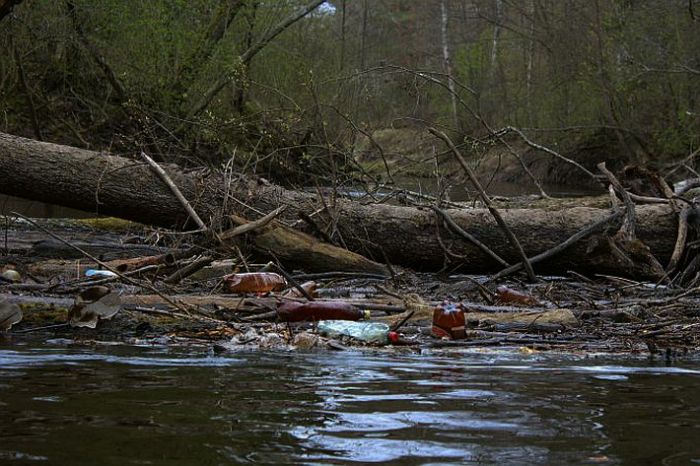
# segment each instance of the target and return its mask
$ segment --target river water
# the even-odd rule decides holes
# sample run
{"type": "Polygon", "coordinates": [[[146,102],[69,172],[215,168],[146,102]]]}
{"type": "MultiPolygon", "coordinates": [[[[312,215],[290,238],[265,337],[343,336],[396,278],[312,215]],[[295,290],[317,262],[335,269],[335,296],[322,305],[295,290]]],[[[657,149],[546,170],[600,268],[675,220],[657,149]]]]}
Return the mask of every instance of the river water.
{"type": "Polygon", "coordinates": [[[354,352],[293,353],[277,352],[248,352],[217,356],[205,348],[178,348],[98,345],[76,346],[66,342],[0,342],[0,464],[113,465],[339,464],[552,464],[700,464],[700,360],[671,365],[658,361],[493,352],[454,354],[391,355],[354,352]]]}

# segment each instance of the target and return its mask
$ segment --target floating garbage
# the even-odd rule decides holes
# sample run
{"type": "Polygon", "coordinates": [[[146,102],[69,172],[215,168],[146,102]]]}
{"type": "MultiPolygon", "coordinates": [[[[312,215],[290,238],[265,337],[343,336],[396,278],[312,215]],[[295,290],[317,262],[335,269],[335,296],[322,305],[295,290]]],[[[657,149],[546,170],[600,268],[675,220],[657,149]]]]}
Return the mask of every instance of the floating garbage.
{"type": "Polygon", "coordinates": [[[85,275],[86,277],[95,278],[106,278],[115,277],[119,276],[114,272],[107,270],[89,269],[85,271],[85,275]]]}
{"type": "Polygon", "coordinates": [[[458,304],[446,302],[436,307],[433,311],[433,323],[431,332],[433,336],[440,338],[461,339],[465,339],[465,316],[464,309],[458,304]]]}
{"type": "Polygon", "coordinates": [[[286,282],[283,276],[276,273],[268,272],[255,272],[251,273],[235,273],[224,276],[224,285],[227,292],[232,293],[264,293],[272,291],[278,291],[283,290],[286,286],[286,282]]]}
{"type": "Polygon", "coordinates": [[[384,345],[392,343],[399,340],[399,336],[396,332],[392,332],[387,324],[375,322],[356,322],[341,320],[327,320],[318,322],[318,330],[321,335],[332,338],[345,337],[349,337],[363,342],[384,345]]]}
{"type": "Polygon", "coordinates": [[[355,306],[351,304],[343,302],[322,302],[316,301],[300,303],[292,301],[289,301],[282,304],[278,307],[278,313],[280,320],[290,322],[332,320],[351,321],[366,320],[370,318],[370,312],[361,310],[355,306]]]}

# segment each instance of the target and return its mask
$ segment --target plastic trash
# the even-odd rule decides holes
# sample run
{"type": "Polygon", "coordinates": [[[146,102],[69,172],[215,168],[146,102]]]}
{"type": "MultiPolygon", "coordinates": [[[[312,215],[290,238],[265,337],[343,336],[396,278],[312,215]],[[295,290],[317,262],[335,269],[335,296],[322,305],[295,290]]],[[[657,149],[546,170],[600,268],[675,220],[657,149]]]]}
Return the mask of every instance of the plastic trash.
{"type": "Polygon", "coordinates": [[[281,275],[269,272],[256,272],[252,273],[236,273],[224,276],[224,285],[227,291],[231,293],[263,293],[282,290],[286,287],[286,281],[281,275]]]}
{"type": "Polygon", "coordinates": [[[115,277],[119,276],[114,272],[107,270],[89,269],[85,271],[85,275],[86,277],[97,278],[104,278],[115,277]]]}
{"type": "Polygon", "coordinates": [[[280,320],[290,322],[332,320],[351,321],[366,320],[370,318],[370,313],[359,309],[352,304],[341,302],[322,302],[316,301],[300,303],[300,302],[289,301],[282,304],[278,307],[278,313],[280,320]]]}
{"type": "MultiPolygon", "coordinates": [[[[300,285],[302,289],[304,289],[311,297],[316,298],[319,296],[317,290],[318,286],[315,281],[308,281],[300,285]]],[[[288,289],[284,294],[285,297],[292,297],[303,298],[305,297],[296,287],[288,289]]]]}
{"type": "Polygon", "coordinates": [[[1,277],[8,281],[13,282],[17,282],[21,281],[21,275],[16,270],[12,269],[7,269],[0,274],[1,277]]]}
{"type": "Polygon", "coordinates": [[[433,311],[433,323],[431,332],[433,336],[440,338],[446,337],[452,339],[464,339],[466,335],[465,332],[465,316],[464,309],[458,304],[446,302],[436,307],[433,311]]]}
{"type": "Polygon", "coordinates": [[[537,299],[530,295],[510,288],[504,285],[497,287],[497,302],[504,304],[516,304],[532,306],[540,305],[537,299]]]}
{"type": "Polygon", "coordinates": [[[318,322],[318,330],[321,335],[332,338],[345,337],[349,337],[363,342],[384,345],[395,342],[399,339],[399,335],[395,332],[390,331],[390,327],[387,324],[374,322],[356,322],[340,320],[328,320],[318,322]]]}

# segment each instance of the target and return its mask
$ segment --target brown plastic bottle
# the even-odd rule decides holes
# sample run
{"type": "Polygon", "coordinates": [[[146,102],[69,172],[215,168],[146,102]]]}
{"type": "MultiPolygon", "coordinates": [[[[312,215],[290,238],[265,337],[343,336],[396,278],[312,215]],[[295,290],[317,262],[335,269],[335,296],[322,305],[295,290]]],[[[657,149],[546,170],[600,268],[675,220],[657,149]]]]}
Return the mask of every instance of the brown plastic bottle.
{"type": "Polygon", "coordinates": [[[340,302],[324,302],[316,301],[300,303],[300,302],[289,301],[280,305],[277,309],[280,320],[288,322],[331,320],[344,320],[355,321],[369,318],[369,311],[363,311],[348,303],[340,302]]]}
{"type": "Polygon", "coordinates": [[[503,304],[509,304],[524,305],[535,306],[540,304],[537,299],[530,295],[510,288],[503,285],[497,287],[497,302],[503,304]]]}
{"type": "MultiPolygon", "coordinates": [[[[318,295],[317,289],[319,287],[315,281],[309,281],[299,285],[311,296],[317,299],[318,295]]],[[[302,298],[304,297],[302,293],[296,288],[291,288],[282,295],[286,297],[302,298]]]]}
{"type": "Polygon", "coordinates": [[[230,293],[263,293],[273,291],[278,291],[284,289],[286,285],[285,278],[278,274],[267,272],[257,272],[255,273],[236,273],[228,275],[224,277],[224,285],[226,290],[230,293]]]}
{"type": "Polygon", "coordinates": [[[465,332],[465,316],[464,311],[459,305],[452,303],[444,303],[433,309],[433,318],[432,335],[439,338],[447,337],[451,339],[464,339],[466,335],[465,332]]]}

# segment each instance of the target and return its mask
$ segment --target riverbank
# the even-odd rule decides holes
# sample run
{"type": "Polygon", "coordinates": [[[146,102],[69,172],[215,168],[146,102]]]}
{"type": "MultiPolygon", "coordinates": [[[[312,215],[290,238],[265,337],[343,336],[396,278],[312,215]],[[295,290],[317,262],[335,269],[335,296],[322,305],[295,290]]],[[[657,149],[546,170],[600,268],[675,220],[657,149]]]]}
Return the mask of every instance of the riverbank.
{"type": "Polygon", "coordinates": [[[223,289],[224,277],[236,272],[261,270],[265,265],[221,257],[178,282],[165,280],[206,253],[177,235],[170,237],[137,224],[105,220],[43,221],[57,237],[65,238],[66,244],[51,239],[26,221],[7,226],[2,271],[15,270],[20,280],[4,279],[0,287],[6,316],[16,306],[22,317],[4,333],[4,338],[19,342],[27,336],[67,340],[87,344],[102,342],[208,345],[220,352],[259,349],[298,350],[366,348],[392,352],[459,351],[471,348],[505,348],[525,352],[613,353],[647,355],[674,358],[700,352],[700,295],[694,287],[688,290],[604,275],[586,277],[573,273],[562,276],[541,276],[532,284],[515,279],[493,280],[487,276],[472,276],[444,273],[422,274],[395,267],[393,278],[349,273],[306,274],[301,271],[289,271],[285,289],[275,292],[236,294],[223,289]],[[318,334],[316,322],[285,322],[277,311],[283,303],[306,303],[294,286],[314,281],[313,299],[317,304],[350,305],[369,312],[370,322],[383,323],[399,334],[399,345],[369,345],[348,337],[332,338],[318,334]],[[461,306],[465,314],[465,336],[459,339],[436,338],[431,331],[434,308],[449,302],[461,306]],[[76,300],[89,308],[91,289],[118,296],[118,305],[100,307],[96,315],[83,312],[76,300]],[[87,271],[105,268],[85,257],[85,253],[113,267],[121,267],[123,277],[85,277],[87,271]],[[144,265],[144,257],[163,257],[163,262],[144,265]],[[152,241],[158,233],[160,243],[152,241]]]}

